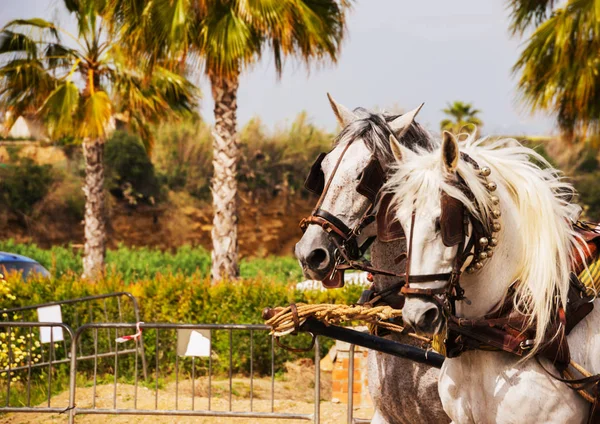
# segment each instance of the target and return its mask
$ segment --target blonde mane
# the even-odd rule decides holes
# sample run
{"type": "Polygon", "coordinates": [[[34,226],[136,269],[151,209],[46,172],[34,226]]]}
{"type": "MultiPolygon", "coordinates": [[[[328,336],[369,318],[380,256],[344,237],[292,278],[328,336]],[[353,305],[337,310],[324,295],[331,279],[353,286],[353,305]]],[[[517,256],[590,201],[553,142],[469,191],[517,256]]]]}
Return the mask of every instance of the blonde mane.
{"type": "MultiPolygon", "coordinates": [[[[508,276],[507,290],[511,282],[516,281],[515,308],[529,317],[530,324],[536,328],[536,339],[532,354],[538,350],[558,306],[566,307],[571,265],[577,255],[583,256],[579,236],[573,229],[571,224],[577,206],[570,203],[563,194],[574,192],[573,186],[562,179],[560,172],[555,169],[541,156],[533,150],[523,146],[514,139],[504,139],[494,140],[469,138],[460,144],[460,151],[467,154],[482,166],[488,166],[491,170],[491,180],[506,190],[511,199],[501,199],[501,205],[516,209],[520,227],[504,237],[504,242],[515,239],[521,243],[523,253],[515,276],[508,276]]],[[[418,207],[427,203],[427,198],[445,192],[461,201],[472,214],[485,224],[494,206],[478,172],[461,157],[455,174],[448,173],[443,165],[441,152],[439,148],[432,152],[421,151],[396,165],[394,174],[387,185],[387,190],[394,193],[394,203],[400,207],[418,207]],[[474,200],[470,200],[456,185],[458,174],[473,193],[474,200]]]]}

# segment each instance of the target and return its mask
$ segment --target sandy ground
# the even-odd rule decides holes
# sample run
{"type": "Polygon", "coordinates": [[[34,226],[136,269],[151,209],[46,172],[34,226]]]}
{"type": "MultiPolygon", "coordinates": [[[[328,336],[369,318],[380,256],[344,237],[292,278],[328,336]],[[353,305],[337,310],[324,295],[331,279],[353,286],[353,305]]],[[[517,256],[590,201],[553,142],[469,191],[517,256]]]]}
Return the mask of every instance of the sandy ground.
{"type": "MultiPolygon", "coordinates": [[[[310,414],[314,412],[313,391],[314,383],[307,373],[291,373],[275,381],[275,397],[274,412],[310,414]]],[[[249,418],[165,416],[103,415],[77,415],[76,423],[162,423],[266,423],[273,422],[302,423],[308,421],[249,418]]],[[[185,380],[178,383],[171,382],[158,392],[158,410],[172,410],[176,409],[189,411],[192,407],[192,380],[185,380]]],[[[321,409],[321,422],[327,424],[346,423],[347,405],[330,401],[331,373],[322,372],[321,409]]],[[[67,415],[35,413],[12,413],[0,416],[0,423],[20,424],[47,423],[67,423],[67,415]]],[[[271,380],[267,378],[254,379],[253,398],[253,410],[257,412],[269,412],[271,407],[271,380]]],[[[250,411],[250,380],[246,378],[233,378],[232,402],[231,406],[233,411],[250,411]]],[[[229,411],[229,380],[212,381],[211,408],[216,411],[229,411]]],[[[117,384],[116,406],[120,409],[134,408],[135,394],[135,385],[117,384]]],[[[194,410],[206,410],[208,406],[208,382],[204,379],[197,379],[194,383],[194,410]]],[[[113,401],[114,385],[104,385],[96,387],[95,408],[113,408],[113,401]]],[[[137,409],[155,409],[155,391],[151,388],[138,386],[137,409]]],[[[93,387],[77,387],[76,405],[81,408],[93,408],[93,387]]],[[[64,392],[52,398],[52,406],[68,406],[68,392],[64,392]]],[[[367,418],[371,416],[372,409],[355,409],[355,417],[367,418]]]]}

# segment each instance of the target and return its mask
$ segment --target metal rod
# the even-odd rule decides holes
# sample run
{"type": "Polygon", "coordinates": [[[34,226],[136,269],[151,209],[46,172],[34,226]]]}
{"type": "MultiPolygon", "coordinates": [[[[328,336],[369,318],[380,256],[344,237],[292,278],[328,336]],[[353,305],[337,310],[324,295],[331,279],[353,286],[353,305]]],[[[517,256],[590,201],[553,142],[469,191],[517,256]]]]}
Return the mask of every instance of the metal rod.
{"type": "Polygon", "coordinates": [[[234,331],[230,329],[229,332],[229,411],[232,411],[232,358],[232,352],[233,344],[232,331],[234,331]]]}
{"type": "MultiPolygon", "coordinates": [[[[132,294],[127,292],[123,292],[122,295],[127,297],[131,300],[133,307],[136,324],[140,322],[140,318],[139,307],[137,300],[132,294]]],[[[141,351],[142,363],[143,376],[145,381],[147,380],[147,367],[143,337],[141,337],[140,340],[141,351]]]]}
{"type": "MultiPolygon", "coordinates": [[[[109,322],[108,316],[106,303],[106,299],[103,299],[103,308],[104,312],[105,322],[109,322]]],[[[106,327],[108,332],[108,342],[109,350],[112,351],[111,334],[111,333],[110,329],[115,327],[113,327],[106,327]]],[[[115,332],[116,332],[116,328],[115,328],[115,332]]]]}
{"type": "Polygon", "coordinates": [[[69,424],[74,424],[75,416],[77,411],[75,409],[76,387],[77,361],[77,344],[81,334],[79,333],[73,334],[71,329],[65,326],[68,333],[69,333],[71,341],[71,353],[69,389],[69,406],[68,404],[69,421],[68,419],[69,424]]]}
{"type": "Polygon", "coordinates": [[[97,379],[98,357],[98,329],[94,327],[94,363],[93,386],[93,408],[97,407],[96,406],[96,401],[97,379]]]}
{"type": "Polygon", "coordinates": [[[156,333],[155,360],[155,376],[156,374],[155,381],[155,409],[158,409],[158,390],[159,368],[159,330],[160,329],[156,328],[156,333]]]}
{"type": "MultiPolygon", "coordinates": [[[[138,386],[138,382],[139,378],[138,379],[139,370],[138,372],[139,344],[140,344],[138,338],[135,339],[136,347],[136,352],[134,360],[134,376],[135,374],[134,380],[135,378],[134,385],[134,409],[137,409],[138,386]]],[[[141,335],[139,339],[141,339],[141,335]]]]}
{"type": "MultiPolygon", "coordinates": [[[[175,409],[178,410],[178,399],[179,379],[179,356],[177,352],[176,353],[176,362],[175,366],[176,376],[176,385],[175,404],[175,409]]],[[[177,342],[176,345],[178,344],[177,342]]]]}
{"type": "MultiPolygon", "coordinates": [[[[116,410],[117,398],[117,392],[118,370],[118,343],[115,338],[114,362],[114,375],[113,396],[113,408],[115,408],[116,410]]],[[[118,337],[117,333],[118,329],[115,329],[115,335],[116,339],[118,337]]]]}
{"type": "Polygon", "coordinates": [[[314,416],[314,420],[315,424],[320,424],[320,344],[318,336],[316,336],[314,350],[315,348],[315,395],[314,416]]]}
{"type": "Polygon", "coordinates": [[[209,356],[209,360],[208,391],[208,410],[211,411],[212,385],[212,347],[213,331],[211,328],[210,333],[210,343],[209,356]]]}
{"type": "Polygon", "coordinates": [[[355,345],[350,345],[349,356],[348,379],[348,391],[347,414],[347,424],[353,424],[353,395],[354,373],[354,365],[355,345]]]}
{"type": "Polygon", "coordinates": [[[253,359],[254,355],[253,354],[253,330],[250,330],[250,410],[252,413],[253,409],[253,359]]]}
{"type": "MultiPolygon", "coordinates": [[[[119,410],[103,409],[95,409],[77,408],[77,414],[102,415],[112,414],[119,415],[140,415],[163,416],[207,416],[231,418],[260,418],[283,419],[291,419],[312,421],[313,417],[312,414],[273,413],[264,412],[222,411],[208,411],[172,410],[118,409],[119,410]]],[[[24,412],[20,409],[14,408],[15,412],[24,412]]],[[[39,412],[39,408],[37,411],[28,411],[31,412],[39,412]]],[[[57,409],[57,413],[63,410],[57,409]]]]}
{"type": "Polygon", "coordinates": [[[28,347],[28,372],[27,395],[27,407],[31,407],[31,382],[32,360],[32,343],[33,335],[32,328],[29,328],[28,347]]]}
{"type": "Polygon", "coordinates": [[[375,336],[369,334],[332,325],[328,326],[309,317],[299,330],[309,332],[315,335],[320,335],[332,338],[381,352],[408,359],[440,369],[445,358],[440,354],[390,340],[375,336]]]}
{"type": "Polygon", "coordinates": [[[54,327],[50,327],[50,347],[49,351],[48,372],[48,407],[52,406],[51,405],[51,400],[52,392],[51,388],[52,380],[52,366],[54,346],[54,340],[53,335],[54,331],[54,327]]]}
{"type": "Polygon", "coordinates": [[[274,389],[275,391],[274,382],[274,338],[275,337],[271,336],[271,341],[270,345],[271,353],[271,412],[274,412],[274,389]]]}
{"type": "Polygon", "coordinates": [[[12,377],[11,374],[12,360],[12,341],[13,337],[12,330],[10,326],[8,326],[7,339],[6,343],[8,348],[8,353],[7,357],[8,361],[8,370],[6,371],[7,381],[6,407],[8,407],[10,402],[10,385],[12,377]]]}
{"type": "Polygon", "coordinates": [[[194,411],[195,407],[195,356],[192,356],[192,411],[194,411]]]}
{"type": "MultiPolygon", "coordinates": [[[[54,359],[52,364],[56,365],[70,363],[71,359],[69,357],[64,359],[54,359]]],[[[33,363],[32,365],[32,369],[37,368],[44,367],[49,364],[48,360],[43,362],[33,363]]],[[[114,357],[114,352],[105,352],[97,355],[98,358],[114,357]]],[[[135,349],[134,348],[130,349],[124,350],[119,350],[117,354],[122,355],[131,353],[135,353],[135,349]]],[[[86,355],[88,356],[78,357],[78,361],[81,361],[94,359],[94,355],[86,355]]],[[[24,365],[17,367],[11,369],[14,371],[24,370],[28,368],[28,366],[24,365]]]]}
{"type": "MultiPolygon", "coordinates": [[[[75,328],[77,328],[80,326],[79,323],[79,318],[76,306],[74,309],[74,316],[75,324],[75,328]]],[[[82,346],[83,345],[79,344],[79,352],[80,356],[83,356],[82,346]]],[[[66,351],[66,347],[65,345],[65,349],[66,351]]],[[[64,343],[64,338],[63,341],[64,343]]]]}

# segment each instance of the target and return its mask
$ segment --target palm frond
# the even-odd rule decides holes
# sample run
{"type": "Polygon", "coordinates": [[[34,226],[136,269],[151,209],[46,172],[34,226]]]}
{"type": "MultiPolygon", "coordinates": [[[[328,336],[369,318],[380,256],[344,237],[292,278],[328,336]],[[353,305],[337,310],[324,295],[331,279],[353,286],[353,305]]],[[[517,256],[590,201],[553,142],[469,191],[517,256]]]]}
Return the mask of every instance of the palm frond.
{"type": "Polygon", "coordinates": [[[42,30],[47,30],[52,36],[55,40],[59,41],[59,33],[57,28],[55,24],[46,20],[39,18],[33,18],[29,19],[19,19],[13,20],[9,22],[4,26],[3,30],[9,29],[15,27],[21,27],[36,28],[42,30]]]}
{"type": "Polygon", "coordinates": [[[533,110],[540,109],[556,113],[561,129],[572,133],[577,127],[596,130],[600,129],[600,9],[591,0],[570,0],[564,7],[557,9],[549,19],[540,25],[531,36],[513,68],[513,72],[519,74],[518,86],[523,102],[533,110]]]}
{"type": "Polygon", "coordinates": [[[511,27],[510,27],[513,34],[518,33],[523,33],[530,25],[538,25],[548,18],[551,13],[553,8],[556,4],[556,0],[509,0],[508,7],[510,11],[511,27]]]}
{"type": "Polygon", "coordinates": [[[0,32],[0,55],[10,53],[17,55],[25,56],[31,58],[36,58],[38,53],[37,43],[29,37],[23,34],[6,29],[0,32]]]}
{"type": "Polygon", "coordinates": [[[81,120],[82,124],[80,127],[79,136],[83,139],[96,139],[105,140],[112,115],[112,107],[110,98],[105,91],[93,91],[84,101],[81,107],[81,120]]]}
{"type": "Polygon", "coordinates": [[[57,138],[72,135],[76,113],[79,103],[80,96],[78,87],[72,81],[68,80],[58,85],[49,95],[40,109],[39,114],[46,121],[49,133],[52,137],[57,138]]]}

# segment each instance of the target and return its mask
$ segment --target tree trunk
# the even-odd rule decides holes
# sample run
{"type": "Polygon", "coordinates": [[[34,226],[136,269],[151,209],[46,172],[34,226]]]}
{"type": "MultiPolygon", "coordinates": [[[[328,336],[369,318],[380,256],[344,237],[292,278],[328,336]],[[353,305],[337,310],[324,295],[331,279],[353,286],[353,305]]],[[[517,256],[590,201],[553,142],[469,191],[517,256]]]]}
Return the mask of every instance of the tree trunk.
{"type": "Polygon", "coordinates": [[[106,246],[106,235],[104,181],[104,143],[100,140],[90,140],[83,143],[83,150],[85,162],[85,183],[83,189],[86,199],[84,225],[85,242],[83,264],[83,277],[93,280],[102,275],[104,270],[106,246]]]}
{"type": "Polygon", "coordinates": [[[215,121],[215,126],[213,134],[213,161],[214,173],[211,186],[214,215],[212,233],[212,268],[211,275],[214,282],[224,279],[233,279],[239,276],[238,257],[238,241],[237,226],[238,222],[237,201],[237,166],[239,158],[239,148],[236,132],[237,92],[239,74],[233,77],[224,79],[211,76],[212,93],[215,101],[214,111],[215,121]]]}

